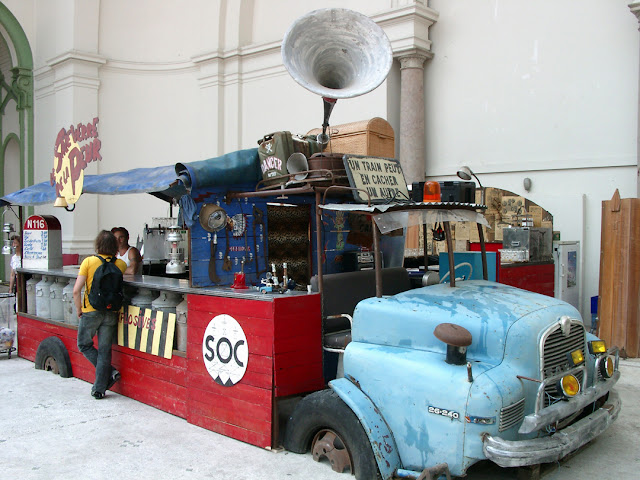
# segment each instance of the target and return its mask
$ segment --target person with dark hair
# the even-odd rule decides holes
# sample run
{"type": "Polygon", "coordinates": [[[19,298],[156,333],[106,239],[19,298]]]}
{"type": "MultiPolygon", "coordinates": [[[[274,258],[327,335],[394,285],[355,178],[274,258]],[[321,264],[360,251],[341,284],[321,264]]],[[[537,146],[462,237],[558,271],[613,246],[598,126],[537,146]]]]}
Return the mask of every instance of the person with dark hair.
{"type": "Polygon", "coordinates": [[[110,230],[116,237],[118,244],[118,251],[116,255],[117,258],[122,260],[126,263],[127,267],[125,274],[140,274],[142,270],[142,260],[140,252],[137,248],[129,245],[129,233],[127,229],[123,227],[115,227],[110,230]]]}
{"type": "Polygon", "coordinates": [[[14,312],[16,311],[17,299],[17,269],[21,267],[22,253],[21,241],[21,237],[17,235],[11,236],[12,247],[14,250],[14,254],[11,258],[10,263],[11,273],[10,271],[9,293],[16,295],[14,306],[14,312]]]}
{"type": "MultiPolygon", "coordinates": [[[[120,378],[120,373],[111,365],[112,345],[117,330],[118,312],[106,311],[97,311],[88,301],[95,272],[102,264],[102,260],[93,254],[82,261],[73,291],[73,298],[79,318],[79,325],[77,335],[78,348],[83,354],[94,366],[96,371],[95,380],[90,394],[97,399],[102,399],[105,395],[106,390],[110,389],[120,378]],[[98,339],[98,350],[94,346],[93,337],[97,335],[98,339]],[[85,288],[84,298],[80,299],[83,287],[85,288]]],[[[118,247],[116,238],[110,231],[102,230],[95,239],[95,252],[108,262],[116,255],[118,247]]],[[[123,274],[127,266],[122,260],[116,259],[115,264],[123,274]]]]}

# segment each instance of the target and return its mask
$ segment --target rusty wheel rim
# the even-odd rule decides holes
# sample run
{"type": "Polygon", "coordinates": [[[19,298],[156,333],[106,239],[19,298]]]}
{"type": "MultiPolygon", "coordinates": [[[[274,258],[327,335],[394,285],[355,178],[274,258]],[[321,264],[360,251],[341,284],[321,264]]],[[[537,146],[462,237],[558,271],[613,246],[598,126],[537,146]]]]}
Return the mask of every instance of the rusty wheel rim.
{"type": "Polygon", "coordinates": [[[323,429],[314,436],[312,443],[312,453],[314,461],[319,461],[323,458],[327,459],[331,465],[333,470],[339,473],[343,473],[347,468],[349,473],[353,473],[352,462],[348,451],[343,441],[337,433],[329,429],[323,429]]]}
{"type": "Polygon", "coordinates": [[[55,374],[59,374],[59,368],[57,362],[54,357],[48,356],[45,360],[43,366],[45,371],[49,371],[55,374]]]}

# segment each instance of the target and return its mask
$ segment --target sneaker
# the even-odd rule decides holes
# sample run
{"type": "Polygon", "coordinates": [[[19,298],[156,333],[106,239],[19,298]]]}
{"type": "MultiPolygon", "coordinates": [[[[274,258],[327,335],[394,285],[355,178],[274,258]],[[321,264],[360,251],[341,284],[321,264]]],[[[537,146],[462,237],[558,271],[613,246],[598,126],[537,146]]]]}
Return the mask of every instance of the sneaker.
{"type": "Polygon", "coordinates": [[[92,395],[95,399],[103,399],[105,395],[104,393],[98,392],[92,392],[91,396],[92,395]]]}
{"type": "Polygon", "coordinates": [[[107,390],[111,389],[111,388],[114,384],[120,380],[121,376],[120,372],[119,371],[114,369],[111,375],[110,380],[107,386],[107,390]]]}

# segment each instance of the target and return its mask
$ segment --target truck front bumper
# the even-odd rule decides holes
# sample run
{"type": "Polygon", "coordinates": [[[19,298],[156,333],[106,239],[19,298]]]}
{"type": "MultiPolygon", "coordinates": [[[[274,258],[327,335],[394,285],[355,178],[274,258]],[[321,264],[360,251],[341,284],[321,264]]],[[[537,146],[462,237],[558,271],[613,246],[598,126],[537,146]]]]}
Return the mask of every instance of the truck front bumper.
{"type": "Polygon", "coordinates": [[[617,417],[621,407],[621,402],[619,396],[615,390],[611,390],[606,404],[586,417],[548,437],[517,441],[511,441],[487,435],[483,438],[483,450],[486,458],[503,467],[514,467],[554,462],[564,457],[587,443],[605,431],[617,417]]]}

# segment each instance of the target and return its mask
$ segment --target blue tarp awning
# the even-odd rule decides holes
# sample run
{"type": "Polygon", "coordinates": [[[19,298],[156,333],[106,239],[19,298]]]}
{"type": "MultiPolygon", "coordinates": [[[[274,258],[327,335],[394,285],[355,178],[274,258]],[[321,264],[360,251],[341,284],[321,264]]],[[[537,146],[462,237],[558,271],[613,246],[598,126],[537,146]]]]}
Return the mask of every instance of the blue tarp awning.
{"type": "MultiPolygon", "coordinates": [[[[186,184],[201,187],[210,186],[233,185],[241,178],[247,181],[258,181],[261,177],[257,149],[254,148],[226,154],[220,157],[180,165],[186,173],[179,174],[175,165],[162,167],[140,168],[114,173],[98,175],[84,175],[83,194],[94,194],[113,195],[143,193],[148,193],[168,201],[179,198],[187,192],[186,184]],[[191,178],[197,174],[198,178],[191,178]]],[[[56,198],[55,187],[48,182],[43,182],[6,195],[0,199],[0,206],[11,205],[27,206],[48,204],[52,206],[56,198]]]]}

